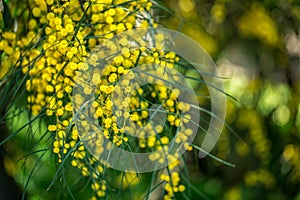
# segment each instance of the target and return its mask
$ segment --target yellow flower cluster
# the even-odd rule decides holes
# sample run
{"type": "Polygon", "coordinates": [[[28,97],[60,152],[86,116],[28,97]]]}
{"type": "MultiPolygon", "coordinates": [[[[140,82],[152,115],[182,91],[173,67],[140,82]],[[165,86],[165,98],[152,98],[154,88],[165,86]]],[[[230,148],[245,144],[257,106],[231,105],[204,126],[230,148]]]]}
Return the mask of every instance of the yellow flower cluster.
{"type": "Polygon", "coordinates": [[[273,174],[266,170],[262,169],[257,169],[259,170],[251,171],[247,172],[245,176],[245,183],[249,186],[255,186],[259,184],[260,184],[264,185],[267,189],[271,189],[275,186],[276,180],[273,174]]]}
{"type": "MultiPolygon", "coordinates": [[[[169,151],[168,145],[175,132],[176,134],[175,145],[182,145],[185,150],[193,150],[187,141],[188,137],[193,133],[192,129],[183,126],[191,120],[190,114],[183,115],[180,113],[189,111],[190,105],[177,99],[180,94],[180,90],[176,88],[172,90],[165,85],[165,80],[171,80],[177,76],[168,76],[164,71],[166,68],[171,70],[179,59],[174,52],[165,52],[156,48],[148,48],[142,47],[137,49],[131,50],[125,47],[120,50],[122,54],[106,60],[101,72],[98,67],[99,56],[104,54],[109,55],[109,49],[117,49],[116,45],[108,42],[105,46],[105,51],[95,51],[90,57],[87,64],[83,67],[83,71],[79,72],[79,76],[83,79],[80,86],[83,88],[83,92],[75,97],[77,102],[84,102],[84,96],[91,95],[94,86],[97,98],[93,102],[90,112],[95,113],[94,117],[102,128],[103,133],[92,135],[83,135],[88,145],[96,151],[97,157],[101,157],[105,144],[103,139],[103,135],[117,146],[122,146],[123,142],[133,144],[129,145],[132,149],[138,141],[139,148],[147,152],[153,150],[158,150],[162,153],[151,153],[149,158],[152,162],[158,160],[159,163],[168,162],[168,168],[173,169],[180,164],[176,153],[167,155],[164,153],[169,151]],[[162,125],[157,125],[153,127],[148,123],[151,116],[151,104],[161,104],[165,111],[168,130],[165,130],[162,125]],[[139,73],[135,74],[131,69],[136,66],[141,66],[141,72],[149,72],[153,66],[154,77],[147,74],[139,73]],[[144,85],[135,87],[131,81],[137,78],[135,75],[151,84],[144,85]],[[136,132],[132,125],[127,123],[129,119],[138,127],[143,127],[142,131],[136,132]],[[113,98],[113,95],[122,93],[126,98],[113,98]],[[128,135],[128,132],[133,134],[138,133],[138,140],[128,135]],[[120,117],[124,126],[119,127],[117,121],[120,117]],[[118,109],[114,114],[113,107],[118,109]],[[93,87],[85,84],[92,83],[93,87]],[[163,80],[157,80],[153,82],[155,78],[163,80]]],[[[167,192],[165,199],[173,197],[175,192],[181,192],[185,190],[183,185],[178,186],[180,179],[177,171],[174,176],[174,184],[167,182],[165,188],[167,192]]],[[[98,130],[85,119],[81,119],[81,127],[88,133],[98,130]]],[[[128,43],[127,38],[119,38],[119,43],[125,46],[128,43]]],[[[161,41],[164,39],[163,35],[157,35],[156,39],[161,41]]]]}
{"type": "Polygon", "coordinates": [[[2,53],[3,59],[1,64],[0,73],[0,78],[1,78],[6,74],[10,67],[15,65],[17,62],[20,55],[20,52],[18,46],[17,48],[16,39],[16,35],[14,32],[6,31],[8,32],[3,32],[1,35],[0,48],[0,52],[4,52],[2,53]]]}
{"type": "MultiPolygon", "coordinates": [[[[1,64],[1,77],[6,73],[8,69],[15,65],[21,67],[23,73],[28,75],[29,77],[26,83],[26,88],[29,94],[27,99],[31,110],[34,115],[44,112],[53,123],[48,126],[48,130],[55,133],[55,140],[53,144],[53,152],[58,155],[58,162],[62,162],[68,152],[72,149],[72,159],[71,164],[81,170],[83,176],[93,175],[94,180],[100,180],[99,173],[103,172],[101,165],[94,160],[87,153],[78,136],[78,133],[72,121],[72,105],[70,100],[76,72],[83,64],[88,54],[86,51],[91,49],[105,38],[110,38],[115,34],[121,32],[140,26],[145,27],[150,23],[154,26],[150,19],[144,16],[150,10],[152,3],[146,0],[132,1],[118,0],[114,1],[110,0],[94,0],[83,3],[79,0],[61,1],[61,2],[50,0],[30,0],[27,12],[29,13],[27,23],[24,29],[17,32],[25,31],[25,36],[19,36],[14,31],[1,32],[0,50],[3,61],[1,64]],[[86,159],[90,159],[88,163],[86,165],[86,159]],[[87,168],[91,166],[94,168],[87,168]]],[[[102,181],[101,188],[97,182],[93,183],[92,188],[99,197],[104,196],[105,192],[105,182],[102,181]]]]}
{"type": "MultiPolygon", "coordinates": [[[[91,176],[93,181],[91,187],[96,194],[95,198],[105,196],[106,183],[102,175],[104,166],[108,168],[109,164],[101,163],[87,151],[74,124],[73,108],[71,99],[76,98],[80,102],[80,97],[71,97],[75,83],[74,79],[80,72],[98,64],[98,56],[89,53],[98,45],[103,45],[104,40],[113,38],[117,34],[136,28],[156,27],[149,14],[152,4],[149,0],[130,1],[126,0],[92,0],[88,1],[72,0],[29,0],[28,14],[24,30],[1,32],[0,52],[2,61],[1,65],[0,78],[12,66],[20,67],[23,73],[27,76],[26,89],[28,93],[27,101],[33,115],[44,114],[49,120],[48,130],[53,133],[53,152],[57,155],[59,164],[70,155],[71,159],[71,165],[79,169],[83,176],[91,176]]],[[[163,67],[155,69],[160,74],[164,74],[163,66],[172,69],[179,59],[174,52],[166,52],[159,48],[149,48],[143,44],[141,48],[133,50],[126,48],[128,41],[124,37],[118,42],[124,47],[121,51],[121,55],[115,56],[105,67],[102,73],[94,72],[91,78],[92,83],[99,84],[96,93],[100,97],[94,101],[92,107],[95,111],[95,116],[103,130],[104,136],[118,146],[131,142],[144,151],[148,152],[154,149],[167,151],[170,140],[176,132],[176,144],[182,144],[187,151],[193,148],[185,141],[192,133],[192,129],[186,128],[176,131],[178,127],[182,127],[192,119],[190,115],[181,116],[179,113],[189,111],[189,104],[178,102],[179,90],[175,89],[171,90],[165,86],[163,81],[143,86],[134,90],[128,84],[136,77],[130,70],[137,65],[153,63],[163,67]],[[151,117],[151,106],[156,103],[160,103],[165,110],[168,130],[160,125],[153,127],[146,125],[151,117]],[[145,128],[141,135],[152,134],[153,136],[142,138],[138,141],[127,135],[126,132],[132,132],[130,125],[126,124],[122,127],[118,127],[117,122],[118,118],[131,119],[137,126],[145,128]],[[131,96],[122,101],[111,101],[112,93],[120,89],[116,83],[124,76],[128,77],[122,85],[128,85],[125,90],[131,96]],[[114,106],[119,110],[115,113],[111,112],[114,106]]],[[[175,193],[184,191],[185,187],[179,184],[180,180],[178,172],[172,172],[170,176],[162,175],[160,179],[166,181],[165,188],[167,192],[165,199],[173,198],[175,193]]],[[[173,169],[180,164],[175,155],[168,155],[169,168],[173,169]]],[[[92,142],[96,147],[96,152],[100,155],[104,147],[101,142],[101,136],[97,135],[97,140],[92,142]]],[[[149,159],[164,162],[163,155],[153,155],[149,159]]],[[[155,38],[159,45],[163,43],[164,37],[161,33],[155,38]]],[[[83,94],[90,95],[92,90],[86,87],[83,94]]],[[[156,77],[144,76],[150,83],[156,77]]],[[[81,121],[82,126],[87,127],[87,121],[81,121]]]]}
{"type": "MultiPolygon", "coordinates": [[[[270,149],[270,142],[265,133],[264,130],[262,122],[257,112],[253,111],[245,110],[246,111],[241,111],[241,116],[243,117],[240,117],[238,122],[242,128],[249,128],[249,136],[254,146],[254,152],[256,156],[260,158],[261,162],[264,164],[268,164],[270,161],[271,156],[270,149]],[[252,116],[250,121],[248,116],[252,116]],[[248,112],[246,116],[244,112],[248,112]]],[[[246,146],[237,145],[237,151],[241,153],[239,154],[244,154],[241,152],[246,151],[243,153],[248,153],[247,148],[246,146]],[[245,148],[244,150],[242,149],[245,148]]]]}
{"type": "Polygon", "coordinates": [[[167,175],[163,174],[160,176],[160,179],[166,182],[164,187],[167,193],[164,197],[164,200],[169,200],[173,199],[174,195],[174,193],[181,192],[183,192],[185,190],[185,186],[180,184],[179,185],[180,179],[179,173],[175,171],[176,172],[172,172],[171,175],[167,175]]]}
{"type": "MultiPolygon", "coordinates": [[[[130,124],[125,124],[121,127],[117,127],[117,118],[123,118],[125,121],[130,118],[138,127],[143,127],[143,130],[139,132],[138,146],[146,151],[155,149],[160,150],[161,154],[157,153],[151,153],[149,159],[153,161],[157,160],[161,163],[166,162],[164,152],[168,152],[168,146],[170,138],[174,137],[174,133],[176,133],[175,144],[182,144],[185,150],[192,150],[192,147],[185,141],[194,132],[189,128],[184,128],[184,124],[191,120],[191,116],[187,114],[182,116],[180,112],[185,112],[190,109],[189,104],[182,102],[178,102],[178,97],[180,94],[180,90],[176,88],[172,90],[165,86],[163,80],[158,84],[149,84],[133,89],[133,86],[129,87],[131,80],[135,79],[135,75],[130,69],[137,65],[142,65],[154,63],[172,69],[175,62],[179,60],[174,52],[166,52],[160,51],[154,48],[146,49],[143,48],[130,51],[122,49],[123,54],[115,57],[106,66],[100,76],[97,68],[92,72],[91,82],[97,83],[101,83],[96,91],[97,96],[102,97],[97,99],[93,103],[93,108],[95,111],[95,116],[99,121],[101,127],[103,128],[104,136],[118,146],[121,146],[123,142],[137,142],[131,137],[125,134],[126,132],[135,133],[130,124]],[[163,126],[159,125],[152,127],[148,122],[150,118],[151,105],[156,103],[161,104],[167,114],[166,120],[168,124],[169,130],[165,130],[163,126]],[[115,99],[112,103],[112,92],[120,93],[122,89],[125,95],[125,99],[115,99]],[[114,105],[118,109],[115,114],[111,111],[114,105]],[[122,88],[115,83],[121,82],[122,88]],[[177,127],[181,127],[180,131],[176,132],[177,127]],[[122,79],[125,75],[126,79],[122,79]]],[[[183,185],[178,186],[180,179],[177,172],[174,174],[174,184],[167,182],[165,188],[167,192],[165,199],[168,199],[174,196],[174,192],[181,192],[185,190],[183,185]]],[[[173,169],[180,164],[175,151],[175,155],[167,154],[168,169],[173,169]]],[[[138,77],[150,83],[153,82],[154,77],[140,73],[138,77]]],[[[160,79],[163,75],[163,68],[158,67],[154,69],[160,79]]],[[[84,95],[89,95],[91,91],[87,88],[84,88],[84,95]]],[[[96,142],[103,142],[101,135],[97,135],[96,142]]],[[[95,63],[94,59],[89,59],[91,69],[95,63]]],[[[92,146],[98,145],[93,138],[90,144],[92,146]]],[[[97,155],[101,155],[103,149],[95,148],[99,150],[97,155]]],[[[164,77],[164,81],[172,78],[164,77]]]]}
{"type": "MultiPolygon", "coordinates": [[[[101,183],[95,182],[91,185],[91,187],[96,193],[98,197],[104,197],[105,195],[106,188],[106,184],[104,180],[102,180],[101,183]]],[[[94,196],[90,199],[94,200],[92,199],[98,199],[94,196]]]]}
{"type": "Polygon", "coordinates": [[[276,45],[280,39],[279,36],[277,28],[275,22],[267,11],[262,5],[256,2],[252,4],[251,8],[247,10],[247,11],[240,19],[238,23],[238,28],[242,35],[249,37],[253,37],[257,38],[270,45],[276,45]]]}

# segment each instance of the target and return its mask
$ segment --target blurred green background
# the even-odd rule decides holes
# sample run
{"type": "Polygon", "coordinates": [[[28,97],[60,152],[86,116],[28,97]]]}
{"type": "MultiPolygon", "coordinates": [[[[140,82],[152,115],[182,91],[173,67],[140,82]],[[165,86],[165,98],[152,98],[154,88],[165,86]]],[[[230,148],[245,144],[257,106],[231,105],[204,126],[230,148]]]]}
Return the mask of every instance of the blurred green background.
{"type": "MultiPolygon", "coordinates": [[[[200,43],[212,57],[217,64],[220,74],[224,77],[225,91],[237,100],[228,97],[226,122],[242,140],[236,137],[226,126],[212,154],[213,154],[236,165],[234,169],[207,157],[200,160],[188,155],[187,160],[191,183],[211,199],[226,199],[230,200],[247,199],[270,199],[274,200],[295,199],[300,200],[300,75],[300,1],[292,0],[264,0],[260,1],[242,0],[220,0],[216,1],[204,0],[165,0],[159,2],[171,10],[163,9],[156,5],[154,16],[162,26],[180,31],[190,36],[200,43]]],[[[43,152],[31,156],[32,161],[26,162],[28,170],[20,171],[22,161],[16,165],[14,161],[26,153],[33,144],[19,149],[11,148],[15,144],[24,143],[24,138],[18,136],[14,141],[5,145],[1,166],[6,170],[6,174],[0,174],[1,184],[6,180],[12,180],[7,175],[14,177],[17,183],[27,183],[22,179],[29,176],[32,168],[39,172],[36,179],[29,183],[28,190],[31,194],[37,193],[41,194],[46,190],[55,172],[55,158],[48,153],[43,157],[39,165],[30,165],[38,161],[43,152]]],[[[61,194],[65,189],[60,188],[60,184],[54,184],[49,197],[54,198],[58,190],[61,194]]],[[[47,131],[41,121],[32,128],[36,131],[41,125],[43,131],[47,131]]],[[[66,169],[66,173],[73,175],[77,171],[70,169],[66,169]]],[[[82,183],[74,182],[74,188],[82,183]]],[[[193,194],[195,199],[199,199],[198,194],[193,194]]],[[[27,121],[25,112],[22,120],[27,121]]],[[[5,134],[8,130],[2,130],[5,134]]],[[[0,186],[4,190],[5,186],[0,186]]]]}
{"type": "Polygon", "coordinates": [[[212,159],[207,157],[199,161],[198,167],[191,165],[191,181],[212,199],[300,199],[300,77],[300,1],[286,0],[264,0],[260,1],[242,0],[219,0],[215,1],[203,0],[165,0],[164,4],[177,14],[170,12],[159,18],[163,25],[180,31],[190,36],[200,43],[212,57],[217,64],[217,67],[224,78],[225,91],[237,99],[237,101],[228,96],[226,122],[244,141],[237,138],[226,127],[224,130],[212,154],[236,164],[236,168],[233,169],[216,162],[212,159]]]}

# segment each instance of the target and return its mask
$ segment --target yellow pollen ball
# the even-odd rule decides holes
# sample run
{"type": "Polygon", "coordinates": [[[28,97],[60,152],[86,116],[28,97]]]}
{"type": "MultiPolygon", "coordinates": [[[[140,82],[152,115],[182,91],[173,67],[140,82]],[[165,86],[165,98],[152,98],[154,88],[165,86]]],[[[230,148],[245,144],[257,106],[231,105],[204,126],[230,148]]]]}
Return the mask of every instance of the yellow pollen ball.
{"type": "Polygon", "coordinates": [[[46,87],[46,91],[49,92],[53,92],[54,91],[54,87],[50,85],[47,85],[46,87]]]}
{"type": "Polygon", "coordinates": [[[34,16],[35,17],[39,17],[41,13],[40,9],[38,7],[34,7],[36,8],[33,8],[32,12],[34,16]]]}
{"type": "Polygon", "coordinates": [[[54,0],[47,0],[47,4],[50,5],[52,5],[54,2],[54,0]]]}
{"type": "Polygon", "coordinates": [[[71,24],[67,24],[65,27],[65,30],[69,33],[73,32],[74,28],[75,27],[71,24]]]}
{"type": "Polygon", "coordinates": [[[178,189],[179,191],[180,192],[186,191],[185,190],[185,186],[183,185],[179,185],[178,189]]]}
{"type": "Polygon", "coordinates": [[[55,147],[53,150],[54,153],[58,154],[59,152],[59,148],[55,147]]]}
{"type": "Polygon", "coordinates": [[[183,122],[186,123],[188,123],[191,119],[191,115],[187,114],[185,114],[183,118],[183,122]]]}
{"type": "Polygon", "coordinates": [[[170,123],[171,122],[175,121],[175,116],[173,115],[168,115],[167,119],[170,123]]]}
{"type": "Polygon", "coordinates": [[[72,91],[72,87],[70,86],[66,86],[65,90],[67,93],[71,93],[72,91]]]}
{"type": "Polygon", "coordinates": [[[108,12],[108,14],[112,16],[116,14],[116,13],[115,9],[109,9],[108,12]]]}
{"type": "Polygon", "coordinates": [[[169,98],[166,102],[166,105],[170,107],[173,107],[174,105],[174,101],[170,99],[169,98]]]}
{"type": "Polygon", "coordinates": [[[110,27],[110,31],[114,31],[118,28],[117,27],[115,24],[111,24],[113,25],[110,25],[109,29],[110,27]]]}
{"type": "Polygon", "coordinates": [[[73,160],[72,159],[71,164],[72,166],[76,167],[78,165],[77,161],[73,160]]]}
{"type": "Polygon", "coordinates": [[[106,22],[109,24],[112,24],[114,21],[113,17],[109,16],[106,18],[106,22]]]}
{"type": "Polygon", "coordinates": [[[161,143],[164,144],[168,144],[169,142],[169,138],[165,136],[161,138],[161,143]]]}
{"type": "Polygon", "coordinates": [[[48,128],[49,131],[56,131],[56,125],[49,125],[48,128]]]}
{"type": "Polygon", "coordinates": [[[63,109],[58,109],[57,111],[57,115],[60,116],[64,114],[64,113],[63,109]]]}

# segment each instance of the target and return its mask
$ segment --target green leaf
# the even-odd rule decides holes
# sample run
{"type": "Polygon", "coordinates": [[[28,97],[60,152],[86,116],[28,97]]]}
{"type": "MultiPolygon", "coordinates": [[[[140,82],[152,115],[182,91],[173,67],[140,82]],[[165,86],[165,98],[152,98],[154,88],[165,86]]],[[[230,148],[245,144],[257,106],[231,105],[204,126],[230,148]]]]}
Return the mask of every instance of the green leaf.
{"type": "Polygon", "coordinates": [[[208,152],[207,152],[203,149],[202,148],[195,145],[191,144],[192,147],[202,152],[207,154],[208,156],[217,161],[231,167],[235,168],[237,166],[233,164],[221,159],[222,158],[219,158],[213,155],[208,152]]]}
{"type": "Polygon", "coordinates": [[[4,2],[2,2],[3,6],[3,15],[4,21],[3,19],[4,23],[4,30],[10,30],[12,29],[13,21],[13,20],[11,16],[10,10],[7,4],[8,0],[4,0],[4,2]]]}

